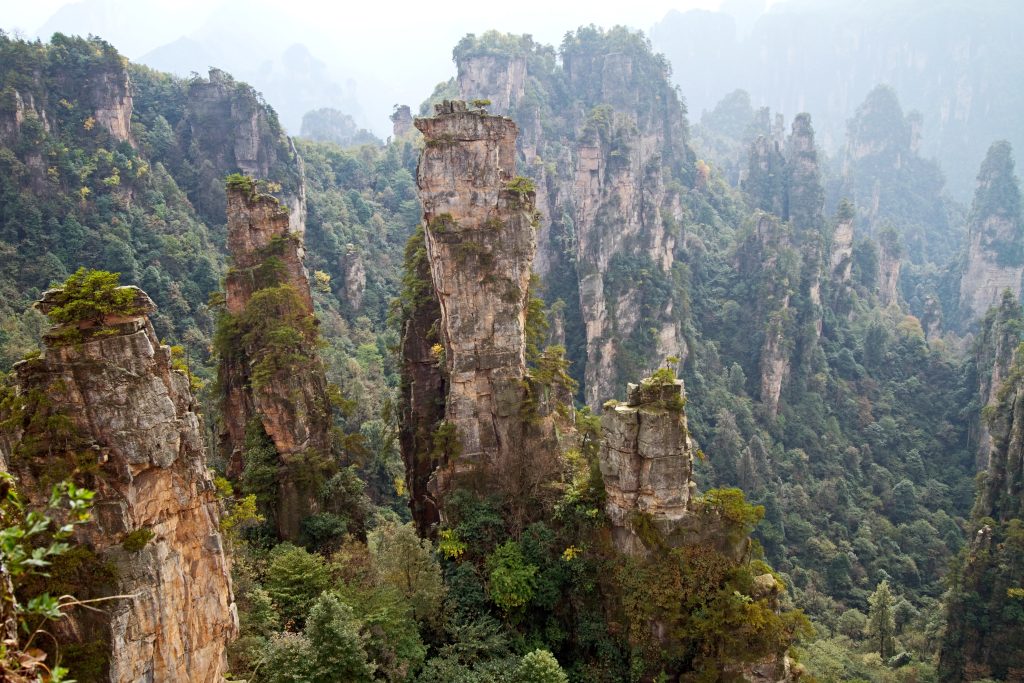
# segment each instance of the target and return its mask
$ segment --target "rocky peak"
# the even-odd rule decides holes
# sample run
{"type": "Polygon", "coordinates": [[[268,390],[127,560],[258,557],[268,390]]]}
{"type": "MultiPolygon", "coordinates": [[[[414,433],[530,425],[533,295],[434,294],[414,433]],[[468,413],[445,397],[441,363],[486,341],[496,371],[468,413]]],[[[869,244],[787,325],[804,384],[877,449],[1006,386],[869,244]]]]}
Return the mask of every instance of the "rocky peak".
{"type": "Polygon", "coordinates": [[[275,197],[261,192],[253,179],[232,175],[227,185],[228,244],[232,265],[225,282],[228,320],[222,321],[219,378],[224,429],[220,445],[229,462],[229,475],[238,477],[244,466],[247,431],[262,430],[276,449],[280,469],[276,507],[273,513],[281,539],[298,538],[302,519],[316,511],[318,492],[303,484],[309,473],[300,471],[315,462],[329,463],[332,450],[330,404],[324,370],[317,354],[317,330],[309,284],[304,267],[301,234],[292,231],[288,212],[275,197]],[[280,339],[289,339],[284,349],[280,339]]]}
{"type": "Polygon", "coordinates": [[[803,113],[796,116],[792,124],[792,131],[787,141],[786,156],[788,175],[787,215],[783,217],[791,221],[798,237],[808,238],[820,232],[823,226],[822,213],[824,202],[824,191],[821,184],[821,177],[810,114],[803,113]]]}
{"type": "MultiPolygon", "coordinates": [[[[125,683],[144,680],[220,680],[225,671],[225,649],[236,630],[228,564],[219,531],[219,507],[208,471],[200,419],[186,374],[172,367],[170,348],[160,344],[147,316],[156,310],[148,295],[136,288],[120,288],[129,294],[119,312],[90,316],[56,327],[46,336],[43,355],[15,365],[17,401],[0,437],[0,452],[32,504],[44,504],[54,477],[71,476],[95,491],[94,520],[77,531],[83,575],[89,577],[78,596],[134,595],[111,603],[101,612],[75,612],[54,625],[56,638],[103,654],[110,681],[125,683]]],[[[68,302],[64,289],[46,291],[38,308],[48,313],[68,302]]]]}
{"type": "MultiPolygon", "coordinates": [[[[531,181],[514,175],[517,127],[510,119],[467,107],[463,101],[446,101],[436,106],[435,116],[414,120],[427,141],[417,171],[417,182],[424,211],[425,253],[440,314],[439,327],[448,384],[442,432],[451,437],[446,458],[439,462],[430,484],[431,494],[442,511],[444,494],[457,482],[471,482],[482,487],[510,492],[522,477],[550,477],[555,451],[536,448],[534,429],[522,412],[526,398],[525,325],[531,266],[536,251],[534,195],[531,181]]],[[[414,453],[405,453],[407,464],[414,453]]]]}
{"type": "Polygon", "coordinates": [[[521,101],[525,94],[527,66],[525,53],[507,55],[495,54],[484,54],[468,55],[457,61],[457,82],[460,93],[470,96],[489,99],[496,112],[507,112],[521,101]]]}
{"type": "Polygon", "coordinates": [[[644,555],[647,551],[642,537],[645,524],[651,524],[662,537],[671,537],[681,521],[688,513],[688,504],[697,489],[692,477],[694,448],[687,429],[683,381],[648,378],[638,384],[629,384],[626,403],[610,401],[605,404],[601,421],[603,436],[599,458],[607,496],[606,510],[613,528],[613,539],[620,552],[633,555],[644,555]]]}
{"type": "Polygon", "coordinates": [[[409,105],[396,105],[395,109],[390,118],[393,124],[393,137],[397,140],[404,137],[413,130],[413,119],[409,105]]]}
{"type": "Polygon", "coordinates": [[[1021,201],[1019,181],[1015,174],[1011,147],[1008,142],[998,141],[991,146],[978,176],[978,183],[968,221],[968,250],[966,266],[961,278],[960,295],[960,306],[963,319],[968,322],[978,319],[991,305],[996,304],[1004,289],[1008,289],[1020,298],[1021,292],[1021,280],[1024,275],[1024,221],[1021,214],[1021,201]]]}
{"type": "MultiPolygon", "coordinates": [[[[193,159],[204,182],[217,185],[225,175],[236,172],[280,184],[280,202],[287,208],[292,232],[301,234],[305,228],[306,202],[301,160],[291,140],[284,133],[276,114],[250,86],[236,81],[225,72],[211,67],[208,79],[195,78],[189,82],[188,97],[182,125],[183,150],[200,150],[200,156],[193,159]]],[[[214,195],[209,199],[204,195],[192,199],[202,213],[219,221],[224,207],[223,198],[214,195]]]]}

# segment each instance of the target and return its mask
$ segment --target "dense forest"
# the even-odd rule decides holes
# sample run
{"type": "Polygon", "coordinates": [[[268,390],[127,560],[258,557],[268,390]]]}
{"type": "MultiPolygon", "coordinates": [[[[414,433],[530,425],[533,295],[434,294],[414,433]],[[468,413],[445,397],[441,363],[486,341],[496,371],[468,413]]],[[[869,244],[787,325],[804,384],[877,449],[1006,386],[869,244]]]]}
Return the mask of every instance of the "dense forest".
{"type": "Polygon", "coordinates": [[[88,407],[90,371],[114,387],[117,370],[96,371],[122,334],[137,348],[148,325],[170,356],[149,373],[185,376],[176,426],[196,420],[195,468],[184,476],[207,502],[231,577],[222,590],[238,621],[224,626],[217,674],[248,681],[477,681],[832,680],[898,681],[1017,680],[1024,669],[1024,482],[1019,451],[1024,223],[1012,147],[994,139],[971,187],[948,188],[938,163],[924,156],[934,112],[904,112],[898,91],[880,83],[852,113],[839,154],[829,157],[815,138],[815,110],[784,120],[737,89],[692,124],[668,63],[638,31],[587,27],[567,33],[558,48],[508,33],[468,34],[453,50],[458,76],[438,84],[413,121],[408,106],[394,109],[394,133],[384,144],[333,109],[310,112],[292,140],[257,91],[219,70],[185,80],[130,63],[101,39],[56,35],[46,44],[0,35],[0,449],[16,484],[4,484],[8,584],[0,592],[31,631],[39,618],[55,619],[57,636],[34,664],[3,657],[15,680],[62,680],[29,669],[56,661],[78,681],[131,680],[116,652],[126,627],[43,601],[61,593],[105,601],[169,560],[174,535],[132,508],[122,483],[143,476],[132,458],[114,475],[105,437],[132,431],[116,419],[67,417],[88,407]],[[676,467],[650,480],[646,507],[626,509],[626,452],[676,467]],[[30,526],[43,505],[62,526],[30,526]],[[134,522],[110,526],[115,498],[134,522]],[[627,420],[642,429],[628,446],[627,420]]]}

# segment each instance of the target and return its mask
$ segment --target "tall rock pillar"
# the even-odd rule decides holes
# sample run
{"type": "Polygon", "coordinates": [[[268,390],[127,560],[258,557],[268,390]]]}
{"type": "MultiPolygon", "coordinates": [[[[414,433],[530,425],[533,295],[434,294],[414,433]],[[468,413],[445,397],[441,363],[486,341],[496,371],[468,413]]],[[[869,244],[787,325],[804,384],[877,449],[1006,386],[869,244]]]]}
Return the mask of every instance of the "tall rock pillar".
{"type": "Polygon", "coordinates": [[[462,101],[447,101],[436,107],[435,117],[415,119],[427,142],[419,164],[417,181],[424,210],[425,246],[431,282],[440,312],[439,328],[448,383],[443,426],[434,441],[449,453],[435,472],[432,487],[440,499],[456,480],[474,480],[478,486],[510,492],[524,476],[544,475],[532,460],[529,422],[522,413],[528,396],[526,362],[526,314],[532,262],[536,251],[534,195],[531,181],[515,176],[515,142],[518,128],[510,119],[467,108],[462,101]]]}
{"type": "MultiPolygon", "coordinates": [[[[207,468],[202,428],[186,374],[171,368],[171,350],[159,342],[148,317],[156,308],[146,294],[136,288],[120,288],[132,301],[129,313],[98,315],[56,328],[47,335],[42,356],[15,365],[17,399],[13,415],[3,415],[0,452],[31,504],[44,506],[54,481],[71,477],[95,491],[93,520],[76,531],[76,569],[78,597],[134,596],[102,604],[102,612],[77,611],[52,625],[59,643],[76,643],[103,662],[113,683],[144,681],[220,681],[225,669],[225,649],[236,630],[230,575],[219,529],[219,507],[207,468]]],[[[48,290],[38,308],[46,312],[65,303],[65,289],[48,290]]]]}
{"type": "Polygon", "coordinates": [[[289,211],[272,196],[258,192],[253,180],[239,176],[227,184],[228,247],[233,265],[226,279],[226,317],[219,333],[221,403],[223,420],[222,451],[229,461],[228,475],[238,477],[244,468],[246,437],[260,430],[271,440],[278,456],[279,474],[275,508],[272,512],[280,538],[297,539],[303,518],[316,511],[318,493],[313,484],[332,464],[331,411],[325,374],[317,350],[318,333],[308,280],[304,268],[301,235],[290,228],[289,211]]]}
{"type": "Polygon", "coordinates": [[[643,537],[649,524],[662,537],[670,537],[682,519],[689,514],[688,504],[696,489],[692,476],[694,450],[688,432],[684,404],[683,380],[658,382],[649,378],[638,384],[629,384],[626,403],[610,402],[606,404],[601,422],[604,435],[599,458],[607,496],[606,511],[612,524],[614,542],[620,551],[632,555],[643,555],[646,551],[643,537]]]}
{"type": "Polygon", "coordinates": [[[991,305],[998,303],[1004,289],[1008,289],[1019,298],[1024,270],[1024,221],[1021,214],[1021,199],[1018,179],[1015,174],[1011,147],[1008,142],[1000,141],[992,144],[979,172],[978,183],[968,221],[968,250],[966,266],[961,278],[960,295],[960,309],[964,322],[970,323],[981,318],[991,305]]]}

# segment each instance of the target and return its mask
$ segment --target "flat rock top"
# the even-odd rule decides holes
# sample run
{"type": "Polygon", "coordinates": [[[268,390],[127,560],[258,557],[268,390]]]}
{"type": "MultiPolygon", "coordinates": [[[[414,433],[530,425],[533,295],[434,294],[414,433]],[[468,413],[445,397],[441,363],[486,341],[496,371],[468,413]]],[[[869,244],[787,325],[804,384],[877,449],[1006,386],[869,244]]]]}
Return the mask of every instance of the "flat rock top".
{"type": "MultiPolygon", "coordinates": [[[[135,286],[123,286],[118,288],[119,291],[128,290],[132,291],[134,295],[133,307],[137,310],[137,315],[150,315],[158,309],[146,292],[135,286]]],[[[35,306],[42,313],[47,314],[54,309],[65,304],[64,288],[53,288],[45,291],[35,306]]]]}

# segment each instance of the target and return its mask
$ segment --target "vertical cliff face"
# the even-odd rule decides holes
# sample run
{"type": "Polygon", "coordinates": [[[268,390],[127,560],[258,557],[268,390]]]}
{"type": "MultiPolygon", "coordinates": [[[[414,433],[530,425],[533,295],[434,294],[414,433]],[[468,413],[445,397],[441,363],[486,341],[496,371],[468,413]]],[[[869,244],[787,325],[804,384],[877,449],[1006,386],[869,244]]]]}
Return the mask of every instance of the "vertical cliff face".
{"type": "Polygon", "coordinates": [[[526,82],[526,59],[524,54],[504,55],[477,55],[472,58],[458,61],[458,69],[457,80],[459,92],[465,96],[490,99],[495,111],[506,112],[524,97],[526,82]]]}
{"type": "Polygon", "coordinates": [[[301,235],[291,230],[288,211],[272,196],[260,193],[249,178],[228,185],[228,245],[232,263],[226,281],[227,319],[221,323],[221,364],[219,370],[223,418],[222,449],[229,462],[229,475],[238,476],[244,468],[247,432],[261,430],[272,441],[280,463],[277,502],[274,514],[279,535],[287,540],[299,537],[301,520],[315,511],[318,492],[311,483],[310,470],[322,469],[331,458],[331,413],[324,370],[317,355],[317,332],[308,280],[304,269],[301,235]]]}
{"type": "MultiPolygon", "coordinates": [[[[975,343],[973,362],[978,381],[978,401],[986,412],[995,410],[998,405],[998,395],[1004,381],[1009,375],[1016,351],[1024,333],[1024,312],[1012,292],[1004,290],[999,306],[989,310],[982,323],[980,332],[975,343]]],[[[979,416],[972,432],[977,448],[976,469],[983,472],[989,468],[992,449],[992,440],[988,422],[979,416]]]]}
{"type": "Polygon", "coordinates": [[[113,139],[119,142],[132,142],[131,133],[131,121],[133,106],[133,100],[127,72],[123,66],[119,69],[99,74],[92,78],[89,86],[92,91],[96,121],[108,131],[113,139]]]}
{"type": "MultiPolygon", "coordinates": [[[[92,557],[80,579],[88,596],[135,594],[134,598],[112,601],[101,613],[79,612],[55,624],[59,641],[81,643],[108,662],[109,680],[118,682],[190,680],[217,681],[224,673],[225,647],[236,631],[229,572],[219,531],[219,508],[208,472],[200,422],[186,375],[171,368],[169,347],[161,346],[147,316],[156,309],[142,290],[122,287],[134,297],[130,314],[98,316],[56,328],[46,337],[43,356],[16,365],[19,416],[5,423],[12,426],[0,441],[7,464],[34,504],[47,500],[53,480],[66,476],[85,477],[84,484],[95,490],[94,520],[78,531],[79,557],[92,557]]],[[[64,290],[49,290],[39,306],[45,312],[64,302],[64,290]]]]}
{"type": "Polygon", "coordinates": [[[613,528],[613,539],[620,552],[632,555],[643,555],[647,552],[642,537],[644,524],[648,522],[663,536],[669,537],[688,512],[688,504],[697,489],[692,477],[694,449],[687,428],[682,380],[659,382],[648,379],[638,385],[630,383],[625,404],[612,401],[606,403],[601,421],[603,436],[599,459],[607,496],[606,510],[613,528]]]}
{"type": "Polygon", "coordinates": [[[208,80],[196,79],[190,82],[185,109],[179,126],[180,146],[196,168],[200,181],[200,188],[190,193],[190,198],[204,216],[216,222],[222,222],[224,198],[219,191],[221,178],[230,173],[239,172],[260,179],[273,181],[281,185],[280,198],[288,212],[291,232],[302,234],[305,227],[306,201],[301,162],[290,139],[284,133],[275,113],[252,88],[236,81],[225,72],[211,68],[208,80]]]}
{"type": "Polygon", "coordinates": [[[677,247],[681,245],[684,211],[679,188],[692,182],[692,153],[687,146],[685,109],[667,79],[666,68],[640,37],[619,29],[606,33],[583,28],[564,42],[560,69],[552,49],[534,44],[528,37],[504,36],[462,41],[456,51],[461,96],[488,98],[497,111],[511,115],[524,131],[518,148],[520,167],[536,182],[537,206],[544,219],[538,232],[537,272],[543,277],[550,297],[572,298],[571,337],[580,341],[568,351],[583,373],[586,402],[595,407],[628,377],[657,365],[667,355],[686,355],[679,310],[672,297],[652,294],[670,288],[677,247]],[[644,271],[655,287],[639,287],[629,275],[644,271]]]}
{"type": "MultiPolygon", "coordinates": [[[[974,536],[952,572],[946,608],[947,625],[940,654],[940,680],[949,682],[981,679],[1012,680],[1024,670],[1024,630],[1020,629],[1019,592],[1024,582],[1024,484],[1024,366],[1018,355],[996,393],[994,404],[985,411],[991,438],[987,469],[980,484],[973,514],[974,536]]],[[[1019,316],[1019,306],[1015,312],[1000,310],[997,315],[1019,316]]]]}
{"type": "Polygon", "coordinates": [[[887,307],[898,302],[898,286],[903,252],[899,237],[894,230],[885,230],[879,236],[879,270],[878,293],[880,304],[887,307]]]}
{"type": "Polygon", "coordinates": [[[756,296],[748,303],[752,327],[762,331],[763,335],[758,356],[759,398],[767,415],[772,417],[777,414],[784,384],[791,371],[793,349],[797,332],[797,313],[792,304],[793,293],[801,284],[801,258],[799,250],[793,246],[792,227],[772,214],[758,211],[753,218],[753,225],[737,251],[736,270],[743,278],[755,283],[756,296]]]}
{"type": "Polygon", "coordinates": [[[1014,172],[1014,163],[1009,143],[1001,141],[992,144],[978,176],[978,183],[968,221],[969,240],[967,258],[960,285],[960,308],[963,320],[969,324],[981,317],[990,306],[998,302],[1003,290],[1008,289],[1019,297],[1021,293],[1021,280],[1024,275],[1024,220],[1022,220],[1019,182],[1014,172]]]}
{"type": "Polygon", "coordinates": [[[434,471],[446,462],[445,446],[437,431],[444,418],[448,390],[444,360],[435,350],[444,348],[441,342],[440,323],[441,314],[431,278],[431,272],[425,244],[425,236],[421,230],[408,243],[405,254],[406,283],[401,298],[405,308],[401,349],[402,357],[402,374],[399,441],[404,462],[412,516],[421,535],[427,536],[440,520],[440,503],[433,477],[434,471]]]}
{"type": "Polygon", "coordinates": [[[850,280],[852,268],[852,259],[854,228],[854,210],[851,203],[843,201],[837,211],[829,258],[829,274],[834,281],[840,284],[847,284],[850,280]]]}
{"type": "Polygon", "coordinates": [[[516,125],[509,119],[466,108],[462,101],[439,104],[435,116],[414,121],[427,141],[416,176],[424,212],[426,256],[440,315],[439,329],[448,384],[442,433],[451,436],[448,456],[434,473],[435,500],[439,502],[456,481],[510,492],[526,478],[549,476],[555,455],[531,449],[531,427],[522,411],[527,397],[525,323],[532,261],[536,250],[534,196],[530,180],[514,176],[516,125]]]}
{"type": "Polygon", "coordinates": [[[783,217],[791,221],[798,236],[808,241],[817,237],[823,226],[822,213],[824,202],[824,195],[810,114],[802,113],[795,117],[786,148],[786,162],[788,175],[787,190],[787,214],[783,217]]]}

